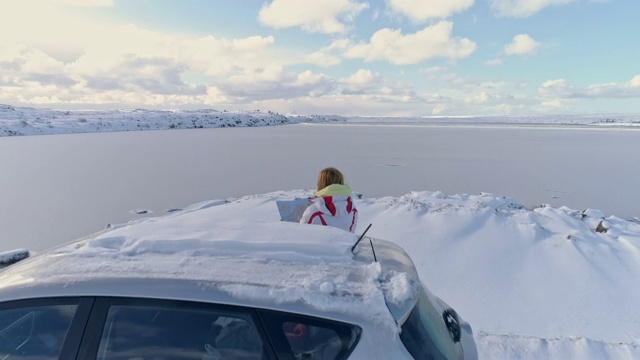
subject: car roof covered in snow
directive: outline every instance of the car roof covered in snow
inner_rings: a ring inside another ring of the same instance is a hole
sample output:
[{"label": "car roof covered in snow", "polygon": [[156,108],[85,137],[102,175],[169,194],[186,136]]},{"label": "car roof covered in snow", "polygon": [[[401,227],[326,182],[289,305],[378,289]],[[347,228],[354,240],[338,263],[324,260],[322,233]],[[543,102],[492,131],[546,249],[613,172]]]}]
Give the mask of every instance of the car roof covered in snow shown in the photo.
[{"label": "car roof covered in snow", "polygon": [[380,239],[373,242],[378,262],[373,261],[373,252],[367,237],[353,254],[351,248],[358,239],[357,235],[336,228],[283,222],[257,222],[247,226],[246,222],[217,222],[201,210],[145,219],[116,227],[48,251],[11,266],[0,272],[0,301],[39,297],[66,296],[129,296],[224,303],[292,311],[314,315],[340,314],[356,318],[385,319],[393,323],[406,316],[417,300],[419,281],[414,266],[401,248]]}]

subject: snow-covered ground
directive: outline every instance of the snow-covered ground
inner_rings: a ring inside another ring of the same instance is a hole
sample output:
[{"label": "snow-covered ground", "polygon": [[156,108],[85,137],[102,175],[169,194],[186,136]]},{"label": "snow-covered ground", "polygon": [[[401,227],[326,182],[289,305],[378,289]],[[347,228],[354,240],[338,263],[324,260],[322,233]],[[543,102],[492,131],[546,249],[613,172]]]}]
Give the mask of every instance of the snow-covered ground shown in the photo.
[{"label": "snow-covered ground", "polygon": [[[431,290],[455,308],[474,327],[481,359],[640,359],[640,285],[640,224],[603,213],[596,209],[572,209],[564,207],[524,207],[514,199],[496,194],[470,195],[423,191],[408,193],[402,196],[365,197],[356,200],[360,215],[358,233],[373,224],[368,234],[398,243],[412,256],[421,278]],[[489,124],[521,123],[602,126],[639,126],[640,116],[599,116],[567,117],[423,119],[308,117],[262,113],[232,113],[209,111],[110,111],[94,112],[39,110],[0,105],[0,136],[153,129],[185,128],[264,125],[333,121],[360,122],[392,121],[405,122],[455,122]],[[240,198],[205,201],[189,207],[193,221],[211,224],[211,231],[226,231],[217,225],[232,219],[245,222],[248,228],[254,222],[279,221],[275,200],[309,196],[312,192],[304,190],[286,190],[261,194],[248,194]]]},{"label": "snow-covered ground", "polygon": [[[433,292],[455,308],[474,329],[480,357],[486,359],[635,359],[640,357],[640,312],[636,306],[640,301],[640,225],[590,209],[578,211],[567,208],[542,207],[528,210],[512,199],[491,194],[469,195],[448,195],[441,192],[413,192],[400,197],[354,198],[360,217],[357,232],[361,232],[371,223],[368,235],[389,240],[401,245],[412,257],[421,279]],[[204,201],[166,215],[166,219],[154,218],[139,219],[101,235],[90,251],[98,251],[101,245],[112,257],[115,247],[121,247],[123,252],[139,252],[189,254],[201,251],[204,243],[195,240],[236,238],[238,229],[260,225],[260,235],[266,239],[279,238],[282,227],[264,225],[280,221],[275,201],[312,196],[309,190],[289,190],[230,199]],[[296,297],[298,293],[293,289],[264,295],[285,302]],[[237,296],[257,296],[253,292],[237,289]],[[237,249],[227,244],[223,252],[242,251],[242,243]],[[233,270],[240,274],[250,274],[252,269],[237,268]],[[184,245],[164,239],[185,239]],[[327,280],[309,278],[309,284]],[[334,250],[335,246],[328,246],[324,254]],[[314,306],[315,299],[304,299]],[[139,243],[130,243],[135,238],[142,239]]]},{"label": "snow-covered ground", "polygon": [[0,136],[38,135],[49,134],[79,133],[179,129],[260,126],[291,124],[305,122],[325,122],[334,121],[360,123],[367,122],[451,124],[535,124],[560,125],[617,126],[640,127],[640,115],[626,114],[576,115],[501,116],[435,117],[346,117],[330,115],[316,115],[280,114],[256,110],[239,112],[218,111],[213,109],[191,110],[157,110],[135,109],[101,110],[60,110],[41,108],[18,107],[0,104]]}]

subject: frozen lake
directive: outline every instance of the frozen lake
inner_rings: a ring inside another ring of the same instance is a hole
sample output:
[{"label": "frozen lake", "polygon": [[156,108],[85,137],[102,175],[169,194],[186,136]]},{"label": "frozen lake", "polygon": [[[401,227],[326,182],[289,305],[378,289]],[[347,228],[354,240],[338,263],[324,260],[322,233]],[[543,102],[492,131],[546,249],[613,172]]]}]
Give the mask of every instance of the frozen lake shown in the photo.
[{"label": "frozen lake", "polygon": [[545,203],[558,207],[564,205],[576,209],[592,208],[623,218],[640,217],[640,161],[640,129],[513,125],[454,126],[415,124],[307,124],[254,128],[233,128],[7,137],[0,138],[0,250],[24,247],[38,251],[102,229],[108,224],[125,222],[138,217],[132,210],[145,209],[156,215],[203,200],[220,199],[283,190],[314,188],[318,169],[334,165],[342,170],[351,186],[366,197],[399,196],[415,190],[442,191],[449,194],[489,192],[510,197],[529,207]]}]

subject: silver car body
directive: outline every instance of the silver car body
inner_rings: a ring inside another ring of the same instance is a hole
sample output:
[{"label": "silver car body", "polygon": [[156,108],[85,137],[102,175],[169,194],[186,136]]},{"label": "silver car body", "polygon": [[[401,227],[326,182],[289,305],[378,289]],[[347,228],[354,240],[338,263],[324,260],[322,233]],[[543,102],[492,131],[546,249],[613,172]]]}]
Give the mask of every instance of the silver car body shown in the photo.
[{"label": "silver car body", "polygon": [[[448,308],[447,304],[431,294],[421,282],[411,258],[398,246],[387,241],[365,237],[351,254],[350,247],[358,237],[338,229],[286,223],[271,224],[262,232],[260,224],[248,231],[241,226],[219,239],[211,239],[212,247],[202,246],[214,236],[205,232],[196,239],[166,239],[166,231],[142,236],[140,231],[127,231],[133,227],[155,227],[147,221],[146,225],[129,224],[56,248],[20,262],[0,271],[0,302],[25,299],[77,296],[131,297],[178,300],[235,305],[301,314],[354,324],[362,328],[361,338],[350,359],[413,359],[400,340],[401,326],[419,301],[421,286],[438,315]],[[462,335],[458,346],[465,359],[476,359],[477,355],[471,327],[461,319]],[[414,290],[401,292],[401,298],[393,298],[393,292],[388,290],[399,273],[405,282],[414,285]],[[327,242],[334,249],[325,253],[317,242],[305,243],[307,235]],[[379,302],[386,302],[386,314],[380,310]],[[334,261],[338,254],[341,260],[351,255],[351,261]],[[323,279],[322,283],[310,284],[308,279]],[[371,270],[382,275],[372,281]],[[295,244],[294,251],[288,253],[287,244]],[[281,234],[286,240],[275,239],[273,233]],[[257,238],[260,233],[269,234],[267,239]],[[229,270],[240,264],[239,273]],[[447,329],[438,323],[437,329]],[[192,244],[194,250],[185,252]],[[288,271],[282,271],[284,263]]]}]

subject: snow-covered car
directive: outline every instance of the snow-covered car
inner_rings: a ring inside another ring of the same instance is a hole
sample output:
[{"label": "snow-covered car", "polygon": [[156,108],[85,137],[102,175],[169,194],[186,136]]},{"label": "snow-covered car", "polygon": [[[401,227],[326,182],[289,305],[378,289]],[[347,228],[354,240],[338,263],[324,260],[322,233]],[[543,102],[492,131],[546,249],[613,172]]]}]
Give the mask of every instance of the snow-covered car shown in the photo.
[{"label": "snow-covered car", "polygon": [[421,283],[411,259],[400,247],[388,241],[355,235],[335,228],[280,222],[251,224],[225,221],[221,224],[185,212],[119,226],[31,257],[0,270],[0,359],[193,359],[202,360],[225,359],[476,359],[477,353],[471,327]]}]

